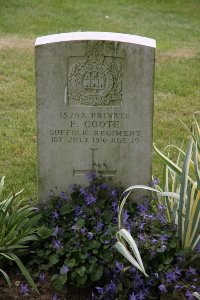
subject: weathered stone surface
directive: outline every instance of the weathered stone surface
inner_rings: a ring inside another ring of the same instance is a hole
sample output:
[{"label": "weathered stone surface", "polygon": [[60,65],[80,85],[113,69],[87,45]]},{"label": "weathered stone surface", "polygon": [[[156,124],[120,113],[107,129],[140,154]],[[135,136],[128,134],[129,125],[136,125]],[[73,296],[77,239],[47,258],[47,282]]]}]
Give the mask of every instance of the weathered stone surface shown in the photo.
[{"label": "weathered stone surface", "polygon": [[86,184],[86,174],[91,171],[95,171],[101,175],[113,177],[115,181],[121,181],[126,187],[133,184],[147,184],[151,177],[152,131],[154,65],[155,40],[130,35],[113,33],[77,32],[37,38],[35,47],[36,64],[37,109],[38,131],[38,158],[39,180],[39,202],[46,202],[50,189],[61,191],[68,189],[71,183]]}]

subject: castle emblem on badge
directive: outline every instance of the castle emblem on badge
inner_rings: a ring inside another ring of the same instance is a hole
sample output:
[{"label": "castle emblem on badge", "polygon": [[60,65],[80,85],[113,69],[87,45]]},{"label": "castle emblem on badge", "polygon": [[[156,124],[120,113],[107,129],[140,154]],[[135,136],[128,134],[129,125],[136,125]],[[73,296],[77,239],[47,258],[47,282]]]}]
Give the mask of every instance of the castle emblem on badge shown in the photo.
[{"label": "castle emblem on badge", "polygon": [[108,56],[104,56],[102,52],[98,49],[94,47],[86,53],[84,57],[69,57],[69,63],[68,82],[67,86],[68,94],[68,101],[69,105],[76,106],[121,106],[122,96],[122,76],[120,71],[121,69],[121,58]]}]

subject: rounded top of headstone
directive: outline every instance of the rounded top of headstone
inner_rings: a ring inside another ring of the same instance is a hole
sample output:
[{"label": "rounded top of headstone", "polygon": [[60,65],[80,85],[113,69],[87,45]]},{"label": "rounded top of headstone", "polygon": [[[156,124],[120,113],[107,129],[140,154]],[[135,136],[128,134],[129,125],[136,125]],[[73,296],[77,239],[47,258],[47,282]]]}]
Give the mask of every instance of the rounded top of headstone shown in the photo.
[{"label": "rounded top of headstone", "polygon": [[71,32],[67,33],[63,33],[45,36],[39,37],[36,39],[35,46],[63,42],[72,41],[93,40],[100,40],[107,41],[120,42],[136,44],[149,47],[155,48],[156,46],[156,41],[153,39],[148,38],[129,34],[118,33],[108,32]]}]

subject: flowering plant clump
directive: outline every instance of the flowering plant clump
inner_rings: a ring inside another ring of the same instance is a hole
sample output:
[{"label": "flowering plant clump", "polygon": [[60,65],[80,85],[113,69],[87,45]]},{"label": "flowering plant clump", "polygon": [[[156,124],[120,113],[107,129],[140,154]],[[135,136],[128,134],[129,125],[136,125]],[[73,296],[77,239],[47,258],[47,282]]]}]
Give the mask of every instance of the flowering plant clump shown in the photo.
[{"label": "flowering plant clump", "polygon": [[[183,292],[191,300],[191,293],[198,290],[198,280],[199,272],[195,266],[195,259],[186,266],[185,259],[188,263],[188,257],[183,253],[177,253],[177,240],[175,232],[167,222],[165,208],[156,198],[144,199],[138,202],[129,201],[123,211],[123,225],[133,236],[139,249],[148,278],[129,265],[126,260],[121,257],[113,247],[116,242],[115,235],[117,231],[118,201],[123,189],[120,185],[114,185],[102,178],[97,178],[93,172],[89,177],[89,187],[83,187],[75,185],[71,186],[71,196],[62,191],[58,197],[52,193],[46,206],[40,210],[41,218],[40,217],[41,227],[39,233],[41,240],[33,242],[34,255],[31,260],[31,265],[38,264],[41,280],[45,280],[45,272],[52,273],[52,283],[57,290],[61,290],[65,284],[81,287],[91,288],[91,298],[108,300],[115,299],[141,300],[146,299],[160,299],[161,294]],[[195,253],[198,257],[198,248]]]},{"label": "flowering plant clump", "polygon": [[41,218],[40,217],[41,227],[39,233],[41,240],[33,243],[32,247],[34,251],[34,255],[31,261],[31,264],[37,263],[40,267],[40,273],[45,273],[47,271],[53,272],[52,281],[54,286],[57,290],[61,290],[65,283],[81,287],[94,286],[96,281],[101,281],[103,285],[108,278],[107,271],[111,266],[114,260],[114,255],[111,249],[115,241],[115,233],[117,229],[118,198],[123,189],[120,185],[116,186],[112,186],[101,178],[97,179],[95,173],[88,174],[89,185],[87,188],[75,185],[71,185],[71,196],[62,191],[59,196],[51,195],[49,200],[45,207],[40,210]]}]

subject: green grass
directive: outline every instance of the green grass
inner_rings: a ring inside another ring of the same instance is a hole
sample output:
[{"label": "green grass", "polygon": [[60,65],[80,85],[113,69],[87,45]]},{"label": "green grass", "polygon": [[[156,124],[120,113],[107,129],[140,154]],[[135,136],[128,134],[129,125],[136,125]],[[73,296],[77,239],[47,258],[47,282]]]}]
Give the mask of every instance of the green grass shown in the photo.
[{"label": "green grass", "polygon": [[[95,0],[62,0],[0,0],[0,144],[0,176],[6,175],[7,184],[10,189],[18,190],[24,187],[24,197],[30,197],[36,198],[37,191],[36,186],[36,148],[35,94],[34,53],[34,41],[37,36],[72,31],[110,31],[134,34],[153,38],[157,40],[155,84],[154,131],[154,141],[158,147],[162,149],[169,143],[181,144],[182,140],[186,135],[178,118],[189,124],[194,111],[200,110],[200,0],[123,0]],[[157,177],[161,174],[161,164],[154,157],[154,172]]]}]

